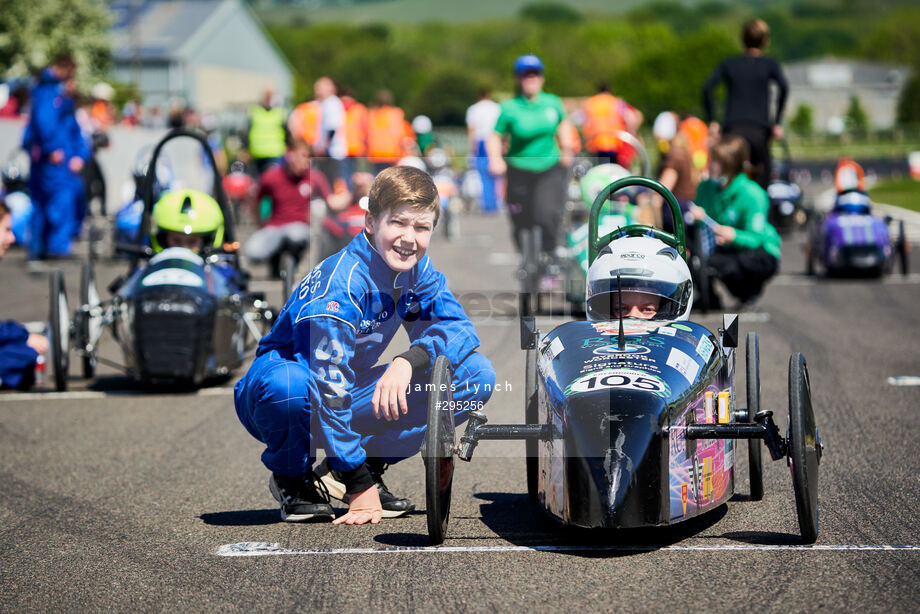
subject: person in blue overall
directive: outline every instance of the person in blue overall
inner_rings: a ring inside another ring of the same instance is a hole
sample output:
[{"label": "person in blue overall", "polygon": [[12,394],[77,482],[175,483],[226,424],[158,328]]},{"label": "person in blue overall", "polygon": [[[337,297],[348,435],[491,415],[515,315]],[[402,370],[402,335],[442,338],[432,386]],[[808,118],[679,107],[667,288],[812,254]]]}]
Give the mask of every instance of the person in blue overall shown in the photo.
[{"label": "person in blue overall", "polygon": [[[49,343],[45,336],[28,332],[26,328],[12,320],[0,321],[0,388],[14,388],[22,390],[30,388],[35,380],[35,367],[39,355],[48,351]],[[15,241],[11,228],[12,215],[4,201],[0,198],[0,259]]]},{"label": "person in blue overall", "polygon": [[74,224],[71,230],[71,235],[74,239],[79,235],[84,221],[88,213],[88,203],[85,184],[82,172],[92,153],[89,138],[84,132],[76,117],[76,104],[74,86],[74,79],[69,79],[65,86],[68,95],[65,99],[64,127],[67,137],[67,147],[65,151],[69,173],[68,177],[73,205],[74,219]]},{"label": "person in blue overall", "polygon": [[51,66],[43,70],[32,92],[32,104],[29,122],[23,136],[23,147],[31,154],[30,186],[34,208],[32,220],[32,236],[27,257],[34,259],[69,256],[75,215],[74,208],[73,174],[80,171],[73,168],[72,147],[68,122],[74,111],[72,99],[68,96],[66,83],[75,73],[75,64],[70,54],[57,55]]},{"label": "person in blue overall", "polygon": [[[437,190],[429,174],[412,167],[398,166],[381,171],[369,190],[365,229],[342,250],[321,262],[305,277],[282,309],[270,333],[261,340],[254,363],[235,387],[236,414],[250,434],[266,445],[261,461],[272,473],[268,487],[281,505],[282,521],[333,520],[330,494],[349,502],[349,511],[333,522],[351,524],[378,523],[382,517],[400,517],[415,508],[411,501],[392,494],[381,480],[385,468],[418,452],[425,438],[427,412],[426,386],[436,356],[446,355],[452,368],[455,420],[464,421],[470,409],[482,409],[494,389],[495,373],[490,361],[477,351],[480,341],[471,322],[426,253],[441,208]],[[400,327],[407,331],[411,347],[387,365],[374,366]],[[324,447],[327,458],[314,470],[317,447]]]}]

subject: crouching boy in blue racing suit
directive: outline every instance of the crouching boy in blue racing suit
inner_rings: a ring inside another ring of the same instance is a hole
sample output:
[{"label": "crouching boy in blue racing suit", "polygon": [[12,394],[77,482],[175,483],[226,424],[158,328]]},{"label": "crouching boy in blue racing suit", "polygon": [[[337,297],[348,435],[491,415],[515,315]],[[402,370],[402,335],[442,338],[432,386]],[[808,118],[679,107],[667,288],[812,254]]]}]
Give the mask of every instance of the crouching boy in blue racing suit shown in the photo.
[{"label": "crouching boy in blue racing suit", "polygon": [[[33,385],[35,378],[35,368],[38,357],[48,351],[49,345],[46,336],[30,333],[20,324],[12,320],[0,321],[0,388],[13,388],[25,390]],[[12,217],[11,212],[4,200],[0,197],[0,258],[2,258],[7,250],[16,240],[11,229]]]},{"label": "crouching boy in blue racing suit", "polygon": [[[440,199],[430,175],[411,167],[393,167],[380,172],[371,187],[365,229],[341,251],[320,263],[303,279],[282,310],[270,333],[261,340],[254,363],[234,388],[237,414],[249,433],[267,446],[261,460],[272,473],[269,484],[273,496],[280,502],[283,521],[333,520],[329,494],[349,503],[349,511],[334,522],[350,524],[378,523],[382,517],[400,517],[415,508],[408,499],[397,497],[386,488],[381,477],[386,467],[418,452],[425,437],[427,411],[426,385],[435,356],[445,355],[451,363],[457,422],[465,420],[470,409],[480,409],[490,397],[496,379],[491,363],[476,350],[481,343],[470,320],[447,287],[445,276],[434,268],[426,252],[440,209]],[[374,366],[402,324],[410,338],[410,349],[386,365]],[[316,447],[324,447],[327,458],[313,471]]]}]

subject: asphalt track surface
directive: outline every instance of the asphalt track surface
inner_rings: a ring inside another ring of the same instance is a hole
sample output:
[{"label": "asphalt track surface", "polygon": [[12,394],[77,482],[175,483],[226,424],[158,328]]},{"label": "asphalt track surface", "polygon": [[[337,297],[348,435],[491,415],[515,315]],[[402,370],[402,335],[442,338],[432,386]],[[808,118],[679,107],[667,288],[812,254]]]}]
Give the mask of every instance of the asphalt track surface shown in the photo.
[{"label": "asphalt track surface", "polygon": [[[788,355],[803,351],[810,369],[814,405],[826,449],[821,466],[819,539],[815,548],[800,548],[790,473],[784,461],[765,463],[765,500],[747,502],[747,455],[738,454],[735,498],[712,513],[676,527],[636,532],[572,532],[549,522],[526,500],[523,443],[482,442],[470,464],[458,463],[448,539],[442,549],[427,548],[423,466],[418,456],[391,468],[385,477],[393,491],[412,497],[420,510],[409,517],[361,527],[281,523],[259,456],[261,449],[237,421],[230,394],[234,378],[194,393],[139,389],[107,366],[93,382],[81,381],[74,357],[68,394],[0,393],[0,611],[102,610],[259,611],[659,611],[670,608],[685,611],[916,611],[920,602],[920,535],[917,508],[920,497],[920,388],[889,385],[888,377],[920,374],[920,275],[880,280],[816,280],[804,277],[800,234],[785,241],[783,268],[755,309],[742,315],[742,333],[759,332],[763,407],[773,409],[782,432],[786,432]],[[462,218],[460,237],[448,242],[438,236],[430,254],[472,313],[486,354],[509,389],[496,392],[486,410],[493,424],[523,421],[523,360],[512,298],[514,263],[504,216]],[[47,274],[26,272],[21,251],[12,253],[0,264],[0,311],[5,319],[40,320],[47,318]],[[72,306],[78,293],[79,262],[62,262]],[[125,264],[108,262],[97,268],[103,295],[106,281],[125,270]],[[118,361],[118,346],[105,335],[101,355]],[[277,303],[281,282],[256,281]],[[735,387],[744,399],[743,357]],[[708,315],[693,318],[715,328],[720,317]],[[543,330],[562,317],[540,319]],[[397,353],[406,341],[401,338],[388,355]]]}]

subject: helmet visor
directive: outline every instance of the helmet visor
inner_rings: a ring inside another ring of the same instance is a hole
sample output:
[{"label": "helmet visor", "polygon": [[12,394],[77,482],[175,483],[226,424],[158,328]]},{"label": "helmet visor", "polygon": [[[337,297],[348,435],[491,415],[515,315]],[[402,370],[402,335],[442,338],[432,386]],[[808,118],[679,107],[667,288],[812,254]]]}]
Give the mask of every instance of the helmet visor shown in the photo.
[{"label": "helmet visor", "polygon": [[600,279],[590,282],[586,307],[589,318],[593,320],[610,320],[628,317],[657,320],[674,320],[684,312],[689,299],[690,282],[674,283],[643,278],[621,277],[622,292],[618,291],[617,278]]}]

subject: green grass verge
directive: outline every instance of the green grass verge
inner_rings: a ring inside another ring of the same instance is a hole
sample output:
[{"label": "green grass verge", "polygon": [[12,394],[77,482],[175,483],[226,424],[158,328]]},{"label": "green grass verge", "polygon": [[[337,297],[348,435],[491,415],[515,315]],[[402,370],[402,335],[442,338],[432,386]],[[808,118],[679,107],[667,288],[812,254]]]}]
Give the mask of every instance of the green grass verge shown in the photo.
[{"label": "green grass verge", "polygon": [[903,178],[884,181],[877,184],[870,189],[870,195],[873,201],[897,206],[915,211],[920,212],[920,181],[908,178]]}]

